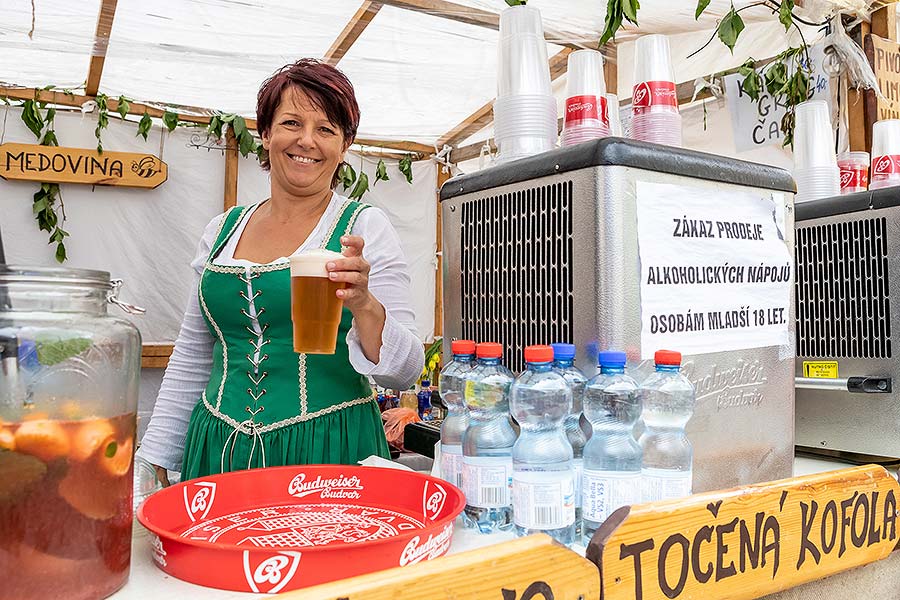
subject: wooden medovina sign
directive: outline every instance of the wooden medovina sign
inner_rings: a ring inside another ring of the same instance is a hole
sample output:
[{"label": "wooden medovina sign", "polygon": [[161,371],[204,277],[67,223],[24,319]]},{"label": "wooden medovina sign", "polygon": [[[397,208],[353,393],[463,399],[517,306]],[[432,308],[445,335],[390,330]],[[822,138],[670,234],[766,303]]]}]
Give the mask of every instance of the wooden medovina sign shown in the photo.
[{"label": "wooden medovina sign", "polygon": [[722,491],[704,493],[673,501],[624,507],[613,513],[595,534],[586,555],[601,567],[602,600],[729,599],[735,600],[756,598],[883,558],[898,544],[897,520],[900,485],[884,468],[871,465]]},{"label": "wooden medovina sign", "polygon": [[155,188],[167,179],[167,165],[154,155],[146,154],[106,151],[100,154],[93,149],[84,149],[44,146],[30,144],[9,143],[0,145],[0,177],[10,180],[25,180],[52,183],[78,183],[96,185],[112,185],[145,188]]}]

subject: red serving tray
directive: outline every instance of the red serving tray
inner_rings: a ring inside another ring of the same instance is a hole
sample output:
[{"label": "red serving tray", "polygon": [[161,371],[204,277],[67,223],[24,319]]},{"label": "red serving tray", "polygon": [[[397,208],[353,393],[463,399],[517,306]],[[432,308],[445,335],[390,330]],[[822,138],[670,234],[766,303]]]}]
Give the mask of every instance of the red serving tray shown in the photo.
[{"label": "red serving tray", "polygon": [[454,520],[465,507],[465,496],[457,487],[439,479],[415,472],[385,468],[333,465],[256,468],[177,483],[150,496],[138,509],[138,521],[153,533],[153,558],[159,568],[175,577],[204,586],[246,592],[277,593],[435,558],[445,554],[450,547]]}]

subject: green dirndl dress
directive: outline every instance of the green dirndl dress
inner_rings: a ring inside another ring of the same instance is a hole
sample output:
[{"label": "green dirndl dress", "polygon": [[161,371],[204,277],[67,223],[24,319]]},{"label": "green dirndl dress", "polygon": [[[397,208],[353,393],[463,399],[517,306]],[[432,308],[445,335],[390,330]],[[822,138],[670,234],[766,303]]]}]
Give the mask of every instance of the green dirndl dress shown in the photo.
[{"label": "green dirndl dress", "polygon": [[[352,464],[371,455],[390,457],[378,407],[370,384],[350,364],[346,336],[351,326],[352,314],[344,307],[334,355],[311,355],[294,353],[293,346],[290,298],[290,270],[288,262],[248,267],[216,266],[213,261],[235,231],[247,207],[233,207],[225,216],[200,279],[199,304],[214,341],[213,362],[209,381],[191,416],[186,438],[182,472],[183,480],[234,470],[296,464]],[[367,205],[347,200],[332,223],[322,248],[340,252],[340,236],[349,234],[358,215]]]}]

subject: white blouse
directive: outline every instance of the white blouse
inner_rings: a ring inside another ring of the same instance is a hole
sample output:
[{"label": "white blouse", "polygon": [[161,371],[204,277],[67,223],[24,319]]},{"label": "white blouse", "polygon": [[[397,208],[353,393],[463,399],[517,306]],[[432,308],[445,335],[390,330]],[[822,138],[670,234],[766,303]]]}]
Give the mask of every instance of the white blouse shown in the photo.
[{"label": "white blouse", "polygon": [[[359,213],[350,233],[364,238],[363,256],[370,265],[368,289],[385,308],[386,316],[378,364],[374,364],[365,357],[357,334],[355,320],[347,335],[350,363],[358,373],[372,378],[378,386],[402,391],[413,385],[424,367],[423,346],[415,331],[415,316],[408,299],[411,293],[411,284],[406,261],[396,232],[383,211],[374,206]],[[224,214],[210,220],[200,241],[197,254],[191,265],[194,271],[191,293],[179,333],[163,379],[148,428],[142,439],[138,454],[151,463],[172,470],[180,470],[183,451],[190,415],[209,379],[212,366],[213,339],[201,314],[198,297],[199,281]],[[330,227],[345,199],[335,193],[315,228],[297,252],[322,246]],[[249,261],[234,258],[234,251],[254,208],[246,211],[234,233],[213,262],[222,266],[259,266]],[[272,264],[286,262],[288,258],[279,258]]]}]

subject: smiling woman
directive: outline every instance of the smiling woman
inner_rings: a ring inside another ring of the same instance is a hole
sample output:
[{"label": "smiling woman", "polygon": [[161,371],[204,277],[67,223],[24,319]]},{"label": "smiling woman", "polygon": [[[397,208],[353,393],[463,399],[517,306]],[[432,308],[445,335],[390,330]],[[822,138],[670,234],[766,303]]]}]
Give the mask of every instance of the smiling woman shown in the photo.
[{"label": "smiling woman", "polygon": [[[410,279],[397,234],[382,210],[338,196],[333,190],[344,154],[355,138],[360,116],[352,85],[340,71],[316,60],[304,59],[284,67],[264,83],[258,95],[257,124],[266,153],[260,164],[271,173],[270,198],[251,206],[236,207],[209,222],[193,265],[197,281],[139,454],[156,466],[161,480],[167,484],[167,469],[182,470],[182,480],[235,469],[292,464],[353,464],[369,455],[389,456],[380,417],[367,377],[387,388],[406,389],[423,369],[424,353],[414,327],[414,314],[408,302]],[[290,256],[316,249],[330,250],[344,255],[326,263],[327,277],[340,285],[335,294],[343,303],[336,350],[330,355],[293,352],[290,292]]]}]

